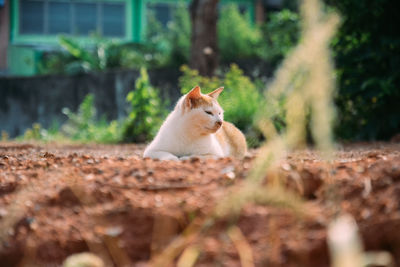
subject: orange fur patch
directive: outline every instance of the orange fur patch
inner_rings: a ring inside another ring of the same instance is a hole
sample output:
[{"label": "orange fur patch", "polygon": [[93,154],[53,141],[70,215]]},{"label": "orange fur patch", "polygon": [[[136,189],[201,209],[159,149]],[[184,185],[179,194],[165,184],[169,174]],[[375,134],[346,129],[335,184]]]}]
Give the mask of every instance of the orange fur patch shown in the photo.
[{"label": "orange fur patch", "polygon": [[213,101],[215,101],[213,98],[206,95],[202,95],[199,97],[190,97],[189,95],[185,98],[184,103],[184,107],[183,111],[184,113],[187,109],[188,110],[201,107],[212,107],[213,105]]},{"label": "orange fur patch", "polygon": [[205,107],[211,107],[213,104],[213,98],[205,95],[203,95],[199,98],[192,98],[190,99],[191,105],[192,108]]},{"label": "orange fur patch", "polygon": [[233,157],[242,158],[244,157],[247,152],[247,145],[246,140],[242,132],[231,123],[224,121],[221,128],[216,134],[216,136],[219,142],[222,146],[229,146],[231,150],[230,153]]}]

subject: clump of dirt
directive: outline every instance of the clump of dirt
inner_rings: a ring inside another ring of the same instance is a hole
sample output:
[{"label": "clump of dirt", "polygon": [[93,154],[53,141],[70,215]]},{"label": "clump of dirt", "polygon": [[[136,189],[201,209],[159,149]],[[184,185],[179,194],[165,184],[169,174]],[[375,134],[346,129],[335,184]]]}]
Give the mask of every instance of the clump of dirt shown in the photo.
[{"label": "clump of dirt", "polygon": [[[41,145],[24,145],[4,143],[0,145],[0,261],[3,266],[58,266],[70,254],[86,251],[90,251],[102,257],[107,266],[146,266],[152,256],[163,250],[172,239],[182,232],[189,223],[211,211],[224,195],[234,186],[240,186],[250,170],[254,156],[239,160],[227,158],[221,159],[195,159],[166,162],[140,158],[144,146],[132,145],[87,145],[83,146]],[[299,217],[289,210],[268,205],[246,204],[238,218],[219,222],[196,242],[201,252],[197,262],[200,267],[213,263],[229,266],[240,266],[239,254],[227,233],[228,226],[237,224],[249,243],[256,266],[329,266],[329,257],[326,239],[327,224],[342,210],[355,216],[366,250],[388,250],[396,259],[400,259],[400,167],[400,145],[375,143],[346,146],[338,150],[335,159],[330,162],[323,160],[312,150],[291,152],[280,163],[279,172],[288,188],[305,199],[306,216]]]}]

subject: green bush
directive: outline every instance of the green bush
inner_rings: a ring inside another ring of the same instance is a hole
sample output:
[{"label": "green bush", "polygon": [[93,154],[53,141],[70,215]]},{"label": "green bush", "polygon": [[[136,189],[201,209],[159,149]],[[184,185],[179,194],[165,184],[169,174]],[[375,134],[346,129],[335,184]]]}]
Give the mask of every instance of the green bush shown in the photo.
[{"label": "green bush", "polygon": [[184,94],[191,90],[194,86],[199,85],[202,89],[203,93],[209,92],[221,86],[224,86],[224,91],[220,96],[218,100],[224,110],[224,118],[228,121],[233,123],[247,135],[252,137],[252,140],[248,140],[251,146],[257,145],[259,136],[258,131],[254,123],[254,119],[255,115],[263,103],[262,100],[262,96],[255,83],[252,82],[247,76],[243,75],[243,71],[239,69],[237,65],[232,64],[228,72],[221,78],[215,76],[210,78],[201,76],[199,75],[197,70],[193,70],[186,66],[183,65],[181,69],[183,73],[179,80],[181,91]]},{"label": "green bush", "polygon": [[[101,71],[110,69],[121,68],[160,67],[169,64],[171,51],[170,50],[168,40],[164,38],[154,38],[142,44],[132,43],[124,43],[111,39],[105,39],[94,36],[88,43],[84,44],[80,43],[76,38],[60,36],[59,41],[60,45],[65,51],[56,51],[45,53],[39,65],[39,70],[40,74],[60,73],[70,74],[81,73],[92,71]],[[154,29],[157,22],[153,20],[153,23],[149,25],[148,29]],[[149,37],[152,34],[148,33]]]},{"label": "green bush", "polygon": [[400,25],[400,17],[396,8],[398,2],[393,0],[354,1],[348,0],[326,0],[341,13],[343,22],[333,43],[339,90],[336,101],[339,108],[336,131],[338,136],[344,139],[387,139],[400,132],[400,114],[399,110],[400,96],[400,37],[397,25]]},{"label": "green bush", "polygon": [[167,25],[165,30],[162,25],[155,17],[153,13],[148,13],[145,37],[145,42],[147,47],[155,47],[154,51],[162,51],[165,58],[164,65],[179,66],[188,62],[190,53],[191,39],[191,24],[189,14],[186,5],[179,3],[174,11],[172,19]]},{"label": "green bush", "polygon": [[107,122],[105,118],[97,119],[97,114],[96,109],[94,106],[94,97],[92,94],[88,94],[79,107],[77,112],[75,113],[71,111],[67,108],[63,108],[63,112],[68,118],[67,122],[61,127],[61,133],[67,138],[75,141],[86,142],[109,143],[115,143],[121,140],[121,127],[117,121]]},{"label": "green bush", "polygon": [[253,25],[250,19],[248,11],[245,15],[240,14],[238,6],[233,4],[230,4],[223,7],[218,22],[218,44],[222,60],[227,61],[234,61],[239,58],[248,58],[257,56],[261,45],[262,36],[260,30],[257,26]]},{"label": "green bush", "polygon": [[172,21],[168,25],[167,37],[169,42],[171,45],[171,59],[174,59],[170,62],[175,66],[179,66],[185,64],[189,61],[191,42],[191,25],[189,13],[186,6],[182,4],[179,4],[173,15]]},{"label": "green bush", "polygon": [[146,69],[142,68],[140,71],[141,77],[136,80],[134,91],[129,92],[126,98],[130,105],[131,110],[124,124],[123,137],[123,141],[136,142],[142,142],[150,140],[154,137],[162,121],[162,118],[165,113],[165,110],[161,102],[160,98],[156,89],[151,86]]},{"label": "green bush", "polygon": [[271,13],[268,20],[262,27],[263,43],[262,50],[259,55],[265,60],[269,62],[274,66],[276,66],[298,42],[300,27],[300,19],[298,14],[289,10],[285,9],[278,12]]},{"label": "green bush", "polygon": [[39,72],[43,74],[56,73],[63,73],[70,74],[102,70],[115,68],[121,66],[122,52],[122,47],[119,42],[114,40],[104,39],[94,36],[90,42],[90,45],[80,43],[77,39],[70,37],[60,36],[58,40],[60,45],[65,51],[55,51],[45,54],[40,63]]},{"label": "green bush", "polygon": [[59,132],[60,128],[58,124],[54,121],[51,126],[47,129],[41,127],[43,126],[39,123],[33,123],[32,128],[27,129],[22,136],[18,136],[15,140],[39,141],[51,142],[52,141],[62,141],[66,138]]}]

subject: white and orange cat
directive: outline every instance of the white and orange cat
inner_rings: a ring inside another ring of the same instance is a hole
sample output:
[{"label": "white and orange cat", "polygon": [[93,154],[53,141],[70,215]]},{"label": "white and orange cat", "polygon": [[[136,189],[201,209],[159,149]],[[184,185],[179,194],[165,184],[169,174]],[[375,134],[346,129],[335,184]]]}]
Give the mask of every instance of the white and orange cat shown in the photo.
[{"label": "white and orange cat", "polygon": [[183,159],[194,156],[207,157],[207,156],[222,157],[234,157],[241,158],[245,156],[247,149],[246,140],[241,131],[232,124],[223,120],[223,110],[217,101],[218,97],[223,90],[223,87],[219,88],[208,94],[202,94],[199,86],[197,86],[188,93],[179,99],[174,109],[167,117],[153,141],[148,146],[145,150],[143,156],[153,158],[164,160],[174,160]]}]

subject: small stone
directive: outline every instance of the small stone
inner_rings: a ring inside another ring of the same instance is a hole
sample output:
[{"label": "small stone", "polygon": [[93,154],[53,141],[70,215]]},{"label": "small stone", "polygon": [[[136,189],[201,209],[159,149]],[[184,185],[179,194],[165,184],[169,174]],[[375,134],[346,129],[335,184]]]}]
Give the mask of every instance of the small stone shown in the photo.
[{"label": "small stone", "polygon": [[235,179],[236,176],[234,172],[229,172],[224,175],[227,177],[227,178],[232,180]]},{"label": "small stone", "polygon": [[121,176],[116,176],[112,178],[114,179],[113,180],[116,184],[121,185],[123,184]]},{"label": "small stone", "polygon": [[222,174],[226,174],[234,171],[235,169],[233,165],[229,165],[231,166],[228,166],[223,169],[222,169],[220,173]]},{"label": "small stone", "polygon": [[33,202],[29,200],[28,200],[26,201],[25,202],[25,206],[29,207],[33,207]]},{"label": "small stone", "polygon": [[41,205],[37,204],[35,204],[34,207],[34,211],[38,211],[41,210]]},{"label": "small stone", "polygon": [[356,166],[355,169],[358,173],[362,173],[366,170],[361,166]]},{"label": "small stone", "polygon": [[105,267],[104,263],[101,258],[96,255],[92,253],[86,252],[82,253],[74,254],[70,256],[64,261],[62,266],[65,267],[76,267],[80,266],[89,267]]},{"label": "small stone", "polygon": [[363,219],[367,219],[371,216],[371,212],[367,209],[364,209],[363,211],[362,209],[361,216]]},{"label": "small stone", "polygon": [[36,220],[35,220],[29,225],[30,229],[32,229],[34,231],[38,229],[39,227],[39,226]]},{"label": "small stone", "polygon": [[87,181],[91,181],[95,179],[95,178],[94,174],[90,174],[86,175],[84,179]]},{"label": "small stone", "polygon": [[156,207],[160,207],[164,205],[163,204],[162,197],[160,195],[156,195],[155,198],[155,205]]},{"label": "small stone", "polygon": [[6,209],[2,208],[0,208],[0,218],[1,218],[5,217],[8,213],[8,211]]},{"label": "small stone", "polygon": [[105,234],[112,237],[116,237],[120,235],[123,231],[123,228],[120,226],[116,226],[112,227],[109,227],[105,230]]},{"label": "small stone", "polygon": [[285,164],[282,164],[281,168],[286,171],[290,171],[291,170],[291,166],[287,163],[283,163]]},{"label": "small stone", "polygon": [[221,174],[223,174],[225,178],[231,179],[231,180],[235,179],[236,176],[234,172],[235,169],[234,166],[230,165],[232,166],[227,166],[227,167],[221,170]]},{"label": "small stone", "polygon": [[13,236],[15,234],[15,230],[11,228],[9,229],[8,229],[7,233],[9,234],[7,235]]}]

